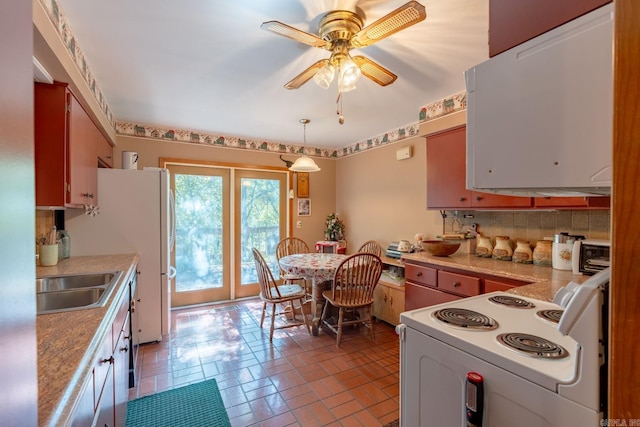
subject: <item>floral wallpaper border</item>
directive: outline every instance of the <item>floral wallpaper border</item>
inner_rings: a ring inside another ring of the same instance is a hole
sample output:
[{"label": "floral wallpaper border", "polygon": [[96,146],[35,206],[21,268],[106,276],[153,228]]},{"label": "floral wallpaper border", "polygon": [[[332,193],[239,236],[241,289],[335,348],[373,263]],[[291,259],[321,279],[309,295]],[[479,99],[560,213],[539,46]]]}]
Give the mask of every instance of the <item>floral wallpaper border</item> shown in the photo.
[{"label": "floral wallpaper border", "polygon": [[246,139],[233,136],[216,135],[216,134],[186,130],[175,130],[162,127],[126,122],[116,122],[115,130],[117,134],[159,140],[165,140],[240,149],[247,149],[279,153],[304,154],[311,156],[331,158],[339,158],[358,153],[362,151],[419,135],[419,124],[466,108],[466,92],[463,91],[422,108],[419,113],[419,121],[356,143],[340,149],[327,149],[287,144],[283,143]]},{"label": "floral wallpaper border", "polygon": [[229,148],[244,149],[281,153],[304,154],[311,156],[331,158],[338,158],[358,153],[362,151],[415,136],[419,134],[420,123],[434,119],[466,108],[466,92],[462,91],[421,108],[418,115],[419,121],[358,142],[340,149],[327,149],[294,145],[277,142],[273,142],[245,139],[233,136],[226,136],[187,130],[175,130],[164,127],[116,121],[106,100],[96,80],[61,8],[56,0],[39,0],[40,4],[44,7],[63,42],[108,121],[114,128],[117,134],[159,140],[167,140]]},{"label": "floral wallpaper border", "polygon": [[115,127],[115,119],[105,97],[102,92],[92,72],[72,30],[62,9],[56,0],[39,0],[40,4],[43,6],[56,29],[69,54],[78,68],[105,116],[110,124]]}]

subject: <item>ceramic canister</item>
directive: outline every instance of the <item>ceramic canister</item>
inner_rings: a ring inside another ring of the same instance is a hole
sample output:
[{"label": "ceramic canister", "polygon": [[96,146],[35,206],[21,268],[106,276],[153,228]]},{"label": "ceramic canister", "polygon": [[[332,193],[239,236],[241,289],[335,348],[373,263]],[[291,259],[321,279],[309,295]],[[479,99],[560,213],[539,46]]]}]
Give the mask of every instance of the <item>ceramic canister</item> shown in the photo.
[{"label": "ceramic canister", "polygon": [[548,240],[538,240],[533,252],[533,264],[543,266],[552,266],[552,241]]},{"label": "ceramic canister", "polygon": [[493,250],[492,257],[494,259],[508,261],[512,261],[513,250],[511,246],[510,240],[508,236],[496,236],[496,243]]},{"label": "ceramic canister", "polygon": [[513,253],[513,261],[518,263],[529,264],[533,263],[533,255],[531,247],[529,241],[517,241],[515,249]]},{"label": "ceramic canister", "polygon": [[477,243],[475,253],[475,255],[479,257],[490,258],[492,257],[493,245],[492,245],[490,237],[486,236],[480,236],[480,234],[477,238]]}]

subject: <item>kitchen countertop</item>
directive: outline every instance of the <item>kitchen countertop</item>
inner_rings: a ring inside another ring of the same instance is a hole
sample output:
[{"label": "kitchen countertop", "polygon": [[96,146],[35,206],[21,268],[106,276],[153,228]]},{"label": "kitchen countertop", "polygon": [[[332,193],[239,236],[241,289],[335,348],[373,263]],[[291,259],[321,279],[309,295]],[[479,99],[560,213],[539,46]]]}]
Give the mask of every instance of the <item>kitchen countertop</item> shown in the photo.
[{"label": "kitchen countertop", "polygon": [[550,267],[504,261],[478,257],[472,254],[458,253],[445,257],[439,257],[433,256],[426,252],[419,252],[403,255],[402,260],[456,269],[473,273],[477,273],[528,282],[532,284],[512,288],[508,292],[523,296],[551,302],[556,292],[570,282],[580,284],[587,280],[590,276],[574,275],[571,271],[554,269]]},{"label": "kitchen countertop", "polygon": [[38,266],[36,270],[37,277],[117,271],[124,271],[105,306],[101,307],[64,312],[38,315],[36,320],[38,365],[38,426],[53,426],[66,425],[73,409],[73,405],[93,367],[99,347],[105,337],[109,334],[118,308],[113,304],[127,288],[127,278],[134,273],[139,257],[135,254],[72,257],[61,261],[55,266],[46,267]]}]

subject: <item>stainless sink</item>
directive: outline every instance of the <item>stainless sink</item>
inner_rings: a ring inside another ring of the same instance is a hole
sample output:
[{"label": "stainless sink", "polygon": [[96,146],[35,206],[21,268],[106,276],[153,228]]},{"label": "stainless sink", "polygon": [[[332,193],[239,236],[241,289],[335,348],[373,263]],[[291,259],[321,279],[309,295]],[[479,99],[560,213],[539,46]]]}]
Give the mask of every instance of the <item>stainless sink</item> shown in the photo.
[{"label": "stainless sink", "polygon": [[37,314],[45,314],[90,308],[103,307],[108,300],[116,284],[120,279],[122,271],[114,272],[89,274],[43,277],[36,278],[36,292]]},{"label": "stainless sink", "polygon": [[108,285],[113,279],[116,273],[110,272],[109,273],[89,274],[62,276],[36,278],[36,292],[47,292],[73,289]]}]

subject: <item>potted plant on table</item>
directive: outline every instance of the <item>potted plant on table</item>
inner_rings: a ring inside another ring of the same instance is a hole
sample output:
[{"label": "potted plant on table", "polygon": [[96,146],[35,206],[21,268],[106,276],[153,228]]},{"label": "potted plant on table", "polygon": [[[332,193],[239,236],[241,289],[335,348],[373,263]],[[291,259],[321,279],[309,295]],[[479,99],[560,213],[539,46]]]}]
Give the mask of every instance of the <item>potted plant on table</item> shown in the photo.
[{"label": "potted plant on table", "polygon": [[326,240],[333,241],[339,241],[344,239],[345,231],[345,226],[343,222],[339,218],[337,213],[332,213],[327,216],[325,223],[325,236]]}]

